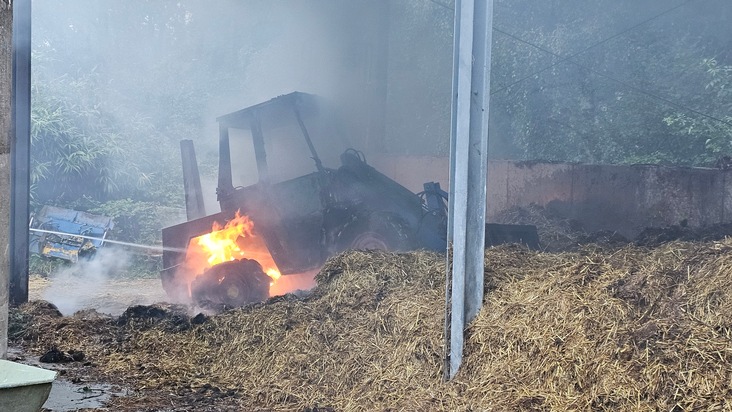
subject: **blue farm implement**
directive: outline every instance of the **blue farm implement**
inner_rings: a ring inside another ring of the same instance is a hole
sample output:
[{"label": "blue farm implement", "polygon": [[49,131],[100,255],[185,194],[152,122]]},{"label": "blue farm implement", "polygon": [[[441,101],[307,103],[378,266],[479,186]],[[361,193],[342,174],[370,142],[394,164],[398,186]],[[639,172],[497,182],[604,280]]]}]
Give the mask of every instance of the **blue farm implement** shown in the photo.
[{"label": "blue farm implement", "polygon": [[103,247],[108,234],[113,228],[114,224],[112,218],[73,210],[50,206],[44,206],[41,211],[31,216],[29,228],[30,232],[29,241],[29,252],[45,257],[61,259],[76,263],[80,258],[91,258],[97,250]]}]

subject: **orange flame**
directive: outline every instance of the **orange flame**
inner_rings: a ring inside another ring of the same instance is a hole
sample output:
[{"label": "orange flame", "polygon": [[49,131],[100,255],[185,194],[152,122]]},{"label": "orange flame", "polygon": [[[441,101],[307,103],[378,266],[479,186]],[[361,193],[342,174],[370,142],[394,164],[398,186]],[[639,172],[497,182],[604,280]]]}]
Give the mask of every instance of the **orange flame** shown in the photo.
[{"label": "orange flame", "polygon": [[262,266],[263,270],[271,279],[270,286],[270,296],[276,296],[299,290],[308,290],[315,286],[315,276],[318,270],[313,270],[298,274],[292,274],[282,277],[272,256],[263,239],[259,237],[254,229],[254,224],[249,217],[240,215],[238,211],[234,218],[223,226],[217,222],[214,223],[211,232],[191,239],[186,252],[184,269],[181,273],[187,283],[188,289],[186,295],[180,299],[191,299],[191,284],[196,277],[202,274],[211,267],[224,262],[245,258],[255,260]]},{"label": "orange flame", "polygon": [[198,246],[209,255],[207,261],[210,267],[223,262],[236,260],[243,257],[244,253],[236,242],[239,237],[253,237],[252,230],[253,224],[247,216],[240,216],[238,211],[234,220],[227,222],[226,226],[222,228],[218,222],[214,222],[212,232],[198,237],[194,239]]},{"label": "orange flame", "polygon": [[265,273],[276,281],[281,275],[270,253],[263,240],[254,233],[254,224],[248,217],[237,212],[235,218],[226,223],[223,227],[218,222],[214,222],[212,232],[191,239],[186,254],[186,263],[188,270],[197,276],[201,274],[207,269],[221,263],[244,258],[256,260],[262,266]]}]

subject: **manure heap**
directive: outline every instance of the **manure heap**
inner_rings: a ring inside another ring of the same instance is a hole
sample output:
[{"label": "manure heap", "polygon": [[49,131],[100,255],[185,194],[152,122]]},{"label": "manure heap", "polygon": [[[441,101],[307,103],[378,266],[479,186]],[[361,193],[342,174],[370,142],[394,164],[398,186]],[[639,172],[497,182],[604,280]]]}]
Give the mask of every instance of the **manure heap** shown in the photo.
[{"label": "manure heap", "polygon": [[86,312],[65,318],[48,312],[40,302],[32,303],[11,314],[11,339],[40,354],[54,346],[64,350],[83,350],[102,376],[132,386],[170,390],[208,386],[233,395],[244,410],[310,410],[318,405],[336,410],[615,410],[732,410],[732,240],[704,243],[671,243],[654,248],[627,246],[610,250],[590,245],[571,253],[536,253],[511,245],[486,251],[486,303],[466,334],[466,351],[462,368],[452,383],[441,383],[445,277],[445,256],[421,252],[401,254],[352,252],[330,259],[317,278],[318,286],[308,298],[283,297],[258,305],[232,310],[207,318],[189,318],[166,306],[131,309],[118,320]]}]

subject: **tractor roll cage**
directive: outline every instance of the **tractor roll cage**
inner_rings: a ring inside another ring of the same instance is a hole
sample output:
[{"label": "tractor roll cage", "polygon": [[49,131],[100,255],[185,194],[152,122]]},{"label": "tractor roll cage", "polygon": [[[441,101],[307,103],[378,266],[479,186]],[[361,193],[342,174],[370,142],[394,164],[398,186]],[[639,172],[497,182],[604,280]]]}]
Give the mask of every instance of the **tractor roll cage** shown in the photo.
[{"label": "tractor roll cage", "polygon": [[280,124],[286,119],[294,119],[297,123],[301,133],[306,142],[313,160],[318,171],[323,171],[324,169],[303,119],[318,113],[321,98],[314,95],[301,92],[295,92],[279,96],[265,102],[234,112],[218,117],[219,129],[219,171],[217,192],[220,200],[221,194],[233,191],[231,156],[229,137],[229,128],[250,130],[255,153],[259,183],[267,183],[269,175],[265,147],[263,129]]}]

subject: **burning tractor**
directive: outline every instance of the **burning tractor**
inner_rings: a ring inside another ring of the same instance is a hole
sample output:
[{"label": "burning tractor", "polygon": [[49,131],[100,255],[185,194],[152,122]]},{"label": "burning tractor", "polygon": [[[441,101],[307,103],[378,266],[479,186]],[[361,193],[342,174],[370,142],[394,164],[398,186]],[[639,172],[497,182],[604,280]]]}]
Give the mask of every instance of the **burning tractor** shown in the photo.
[{"label": "burning tractor", "polygon": [[[163,260],[162,283],[169,296],[180,301],[238,306],[267,299],[285,278],[317,271],[329,257],[348,249],[380,249],[394,251],[425,249],[444,252],[446,247],[447,195],[437,183],[426,183],[424,192],[415,194],[370,166],[362,153],[352,149],[341,150],[351,146],[316,96],[295,92],[219,117],[219,168],[217,198],[222,212],[207,216],[203,212],[200,183],[194,156],[188,165],[184,157],[184,171],[189,221],[163,229]],[[532,226],[492,224],[487,227],[487,244],[518,242],[538,247],[536,228]],[[336,169],[324,165],[341,163]]]}]

